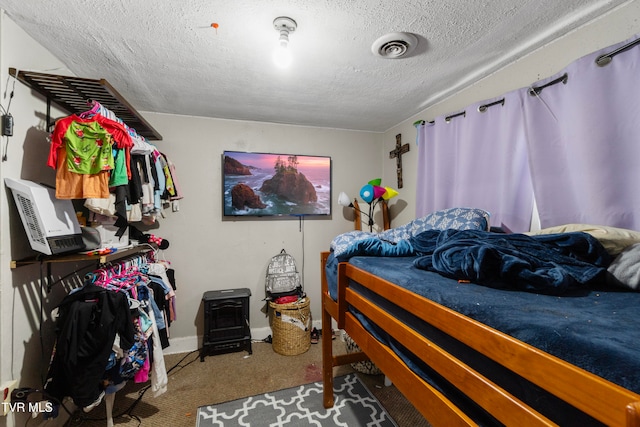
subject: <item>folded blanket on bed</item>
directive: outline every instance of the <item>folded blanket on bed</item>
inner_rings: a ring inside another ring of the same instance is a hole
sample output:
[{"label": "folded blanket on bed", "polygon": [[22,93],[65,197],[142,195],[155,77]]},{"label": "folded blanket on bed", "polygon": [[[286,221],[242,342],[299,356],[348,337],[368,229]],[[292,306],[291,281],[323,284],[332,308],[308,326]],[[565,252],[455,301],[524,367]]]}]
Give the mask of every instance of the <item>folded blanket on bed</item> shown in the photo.
[{"label": "folded blanket on bed", "polygon": [[365,232],[352,233],[354,234],[349,233],[350,239],[343,239],[346,243],[337,247],[333,252],[335,256],[340,262],[345,261],[354,256],[410,256],[415,253],[408,240],[401,240],[397,242],[388,241],[381,238],[377,235]]},{"label": "folded blanket on bed", "polygon": [[522,234],[502,234],[473,230],[451,230],[434,230],[426,231],[410,239],[411,245],[419,256],[414,263],[417,268],[438,272],[444,276],[497,288],[510,288],[541,293],[559,295],[571,290],[588,287],[595,281],[603,279],[607,268],[611,260],[610,256],[599,241],[587,233],[578,232],[530,236]]}]

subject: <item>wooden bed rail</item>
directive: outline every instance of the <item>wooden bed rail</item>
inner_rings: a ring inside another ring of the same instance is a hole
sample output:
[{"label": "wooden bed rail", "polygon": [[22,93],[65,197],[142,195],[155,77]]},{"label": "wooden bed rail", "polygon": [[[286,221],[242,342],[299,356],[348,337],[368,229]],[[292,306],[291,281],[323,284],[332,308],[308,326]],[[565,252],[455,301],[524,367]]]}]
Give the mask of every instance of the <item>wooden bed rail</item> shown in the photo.
[{"label": "wooden bed rail", "polygon": [[[399,306],[493,360],[602,422],[608,425],[626,425],[626,406],[633,402],[640,402],[640,396],[551,355],[452,310],[347,264],[345,275],[387,299],[391,299]],[[422,348],[417,341],[407,336],[401,342],[415,354],[421,354]],[[364,310],[359,304],[352,304],[359,310]],[[397,328],[407,328],[400,323]],[[378,317],[372,317],[378,323]],[[347,296],[347,302],[352,303]]]},{"label": "wooden bed rail", "polygon": [[366,353],[379,356],[371,359],[387,376],[404,396],[428,419],[433,426],[475,426],[476,423],[452,403],[439,391],[411,371],[407,371],[405,363],[388,347],[378,341],[369,334],[355,317],[348,315],[346,321],[347,326],[350,335]]},{"label": "wooden bed rail", "polygon": [[[605,424],[612,426],[640,427],[640,395],[634,393],[441,305],[406,290],[346,263],[340,264],[338,274],[338,302],[334,301],[329,294],[324,270],[328,253],[321,254],[322,282],[322,313],[323,329],[335,319],[374,363],[393,381],[396,386],[433,425],[473,425],[472,420],[444,396],[408,368],[404,362],[391,350],[372,336],[348,309],[351,305],[387,332],[411,352],[420,356],[423,361],[498,420],[507,425],[527,425],[546,426],[555,424],[484,376],[358,293],[349,288],[350,279],[389,300],[421,319]],[[365,357],[365,354],[333,356],[330,334],[323,334],[323,361],[324,407],[333,406],[333,367]]]},{"label": "wooden bed rail", "polygon": [[[387,332],[401,343],[411,343],[408,349],[415,353],[420,355],[421,359],[437,372],[441,373],[446,380],[455,385],[466,395],[488,412],[492,414],[504,425],[531,426],[550,426],[557,425],[533,409],[445,351],[413,330],[409,329],[396,318],[371,303],[353,291],[347,291],[347,301],[359,310],[362,314],[371,319],[376,319],[376,324]],[[362,346],[363,352],[372,354],[373,363],[385,365],[384,357],[379,360],[376,356],[379,351],[372,351],[371,338]],[[359,321],[352,314],[347,314],[350,330],[358,328]],[[407,396],[411,401],[410,394],[412,388],[408,387],[403,393],[408,392]],[[395,384],[397,380],[393,375],[393,371],[389,371],[391,379]]]}]

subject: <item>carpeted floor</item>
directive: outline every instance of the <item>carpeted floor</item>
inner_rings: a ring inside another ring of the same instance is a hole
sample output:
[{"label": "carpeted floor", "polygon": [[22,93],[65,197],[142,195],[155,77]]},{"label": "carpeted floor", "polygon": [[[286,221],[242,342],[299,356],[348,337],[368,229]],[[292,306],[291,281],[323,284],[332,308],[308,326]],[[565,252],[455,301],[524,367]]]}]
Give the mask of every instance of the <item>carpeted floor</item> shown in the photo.
[{"label": "carpeted floor", "polygon": [[[305,353],[295,356],[283,356],[273,351],[271,344],[255,341],[252,356],[245,351],[205,357],[204,362],[200,362],[199,353],[165,355],[165,362],[169,375],[168,393],[153,398],[152,392],[144,386],[130,382],[116,394],[114,412],[114,426],[163,426],[180,427],[195,426],[198,407],[296,386],[321,380],[321,344],[315,344]],[[401,394],[394,386],[387,387],[383,386],[384,376],[358,375],[394,419],[400,427],[411,427],[428,426],[427,422]],[[94,427],[104,427],[106,411],[104,402],[88,414],[75,413],[66,425],[70,427],[83,426]],[[335,352],[346,352],[345,345],[340,338],[333,341]],[[349,365],[335,368],[334,375],[343,375],[353,371]]]}]

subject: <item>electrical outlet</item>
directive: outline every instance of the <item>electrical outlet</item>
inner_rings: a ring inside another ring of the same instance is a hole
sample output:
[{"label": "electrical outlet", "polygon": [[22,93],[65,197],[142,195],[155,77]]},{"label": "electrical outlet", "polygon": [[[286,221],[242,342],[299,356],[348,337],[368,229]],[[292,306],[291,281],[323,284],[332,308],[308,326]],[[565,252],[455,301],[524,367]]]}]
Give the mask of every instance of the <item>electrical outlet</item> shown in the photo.
[{"label": "electrical outlet", "polygon": [[6,416],[9,411],[10,407],[9,403],[11,402],[11,397],[13,392],[17,385],[18,381],[16,380],[11,380],[4,383],[0,386],[0,391],[2,394],[2,408],[0,408],[0,412],[2,416]]}]

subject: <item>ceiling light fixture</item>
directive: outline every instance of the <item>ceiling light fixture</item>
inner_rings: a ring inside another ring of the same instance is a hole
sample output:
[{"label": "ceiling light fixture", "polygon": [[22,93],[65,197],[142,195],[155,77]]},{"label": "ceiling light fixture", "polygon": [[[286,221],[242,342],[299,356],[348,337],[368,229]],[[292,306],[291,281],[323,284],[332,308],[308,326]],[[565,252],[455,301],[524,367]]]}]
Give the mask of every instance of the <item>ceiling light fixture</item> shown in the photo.
[{"label": "ceiling light fixture", "polygon": [[288,67],[292,63],[292,58],[289,46],[289,33],[294,32],[297,27],[297,23],[292,19],[288,17],[278,17],[273,22],[274,28],[279,34],[278,45],[273,56],[276,65],[282,68]]}]

